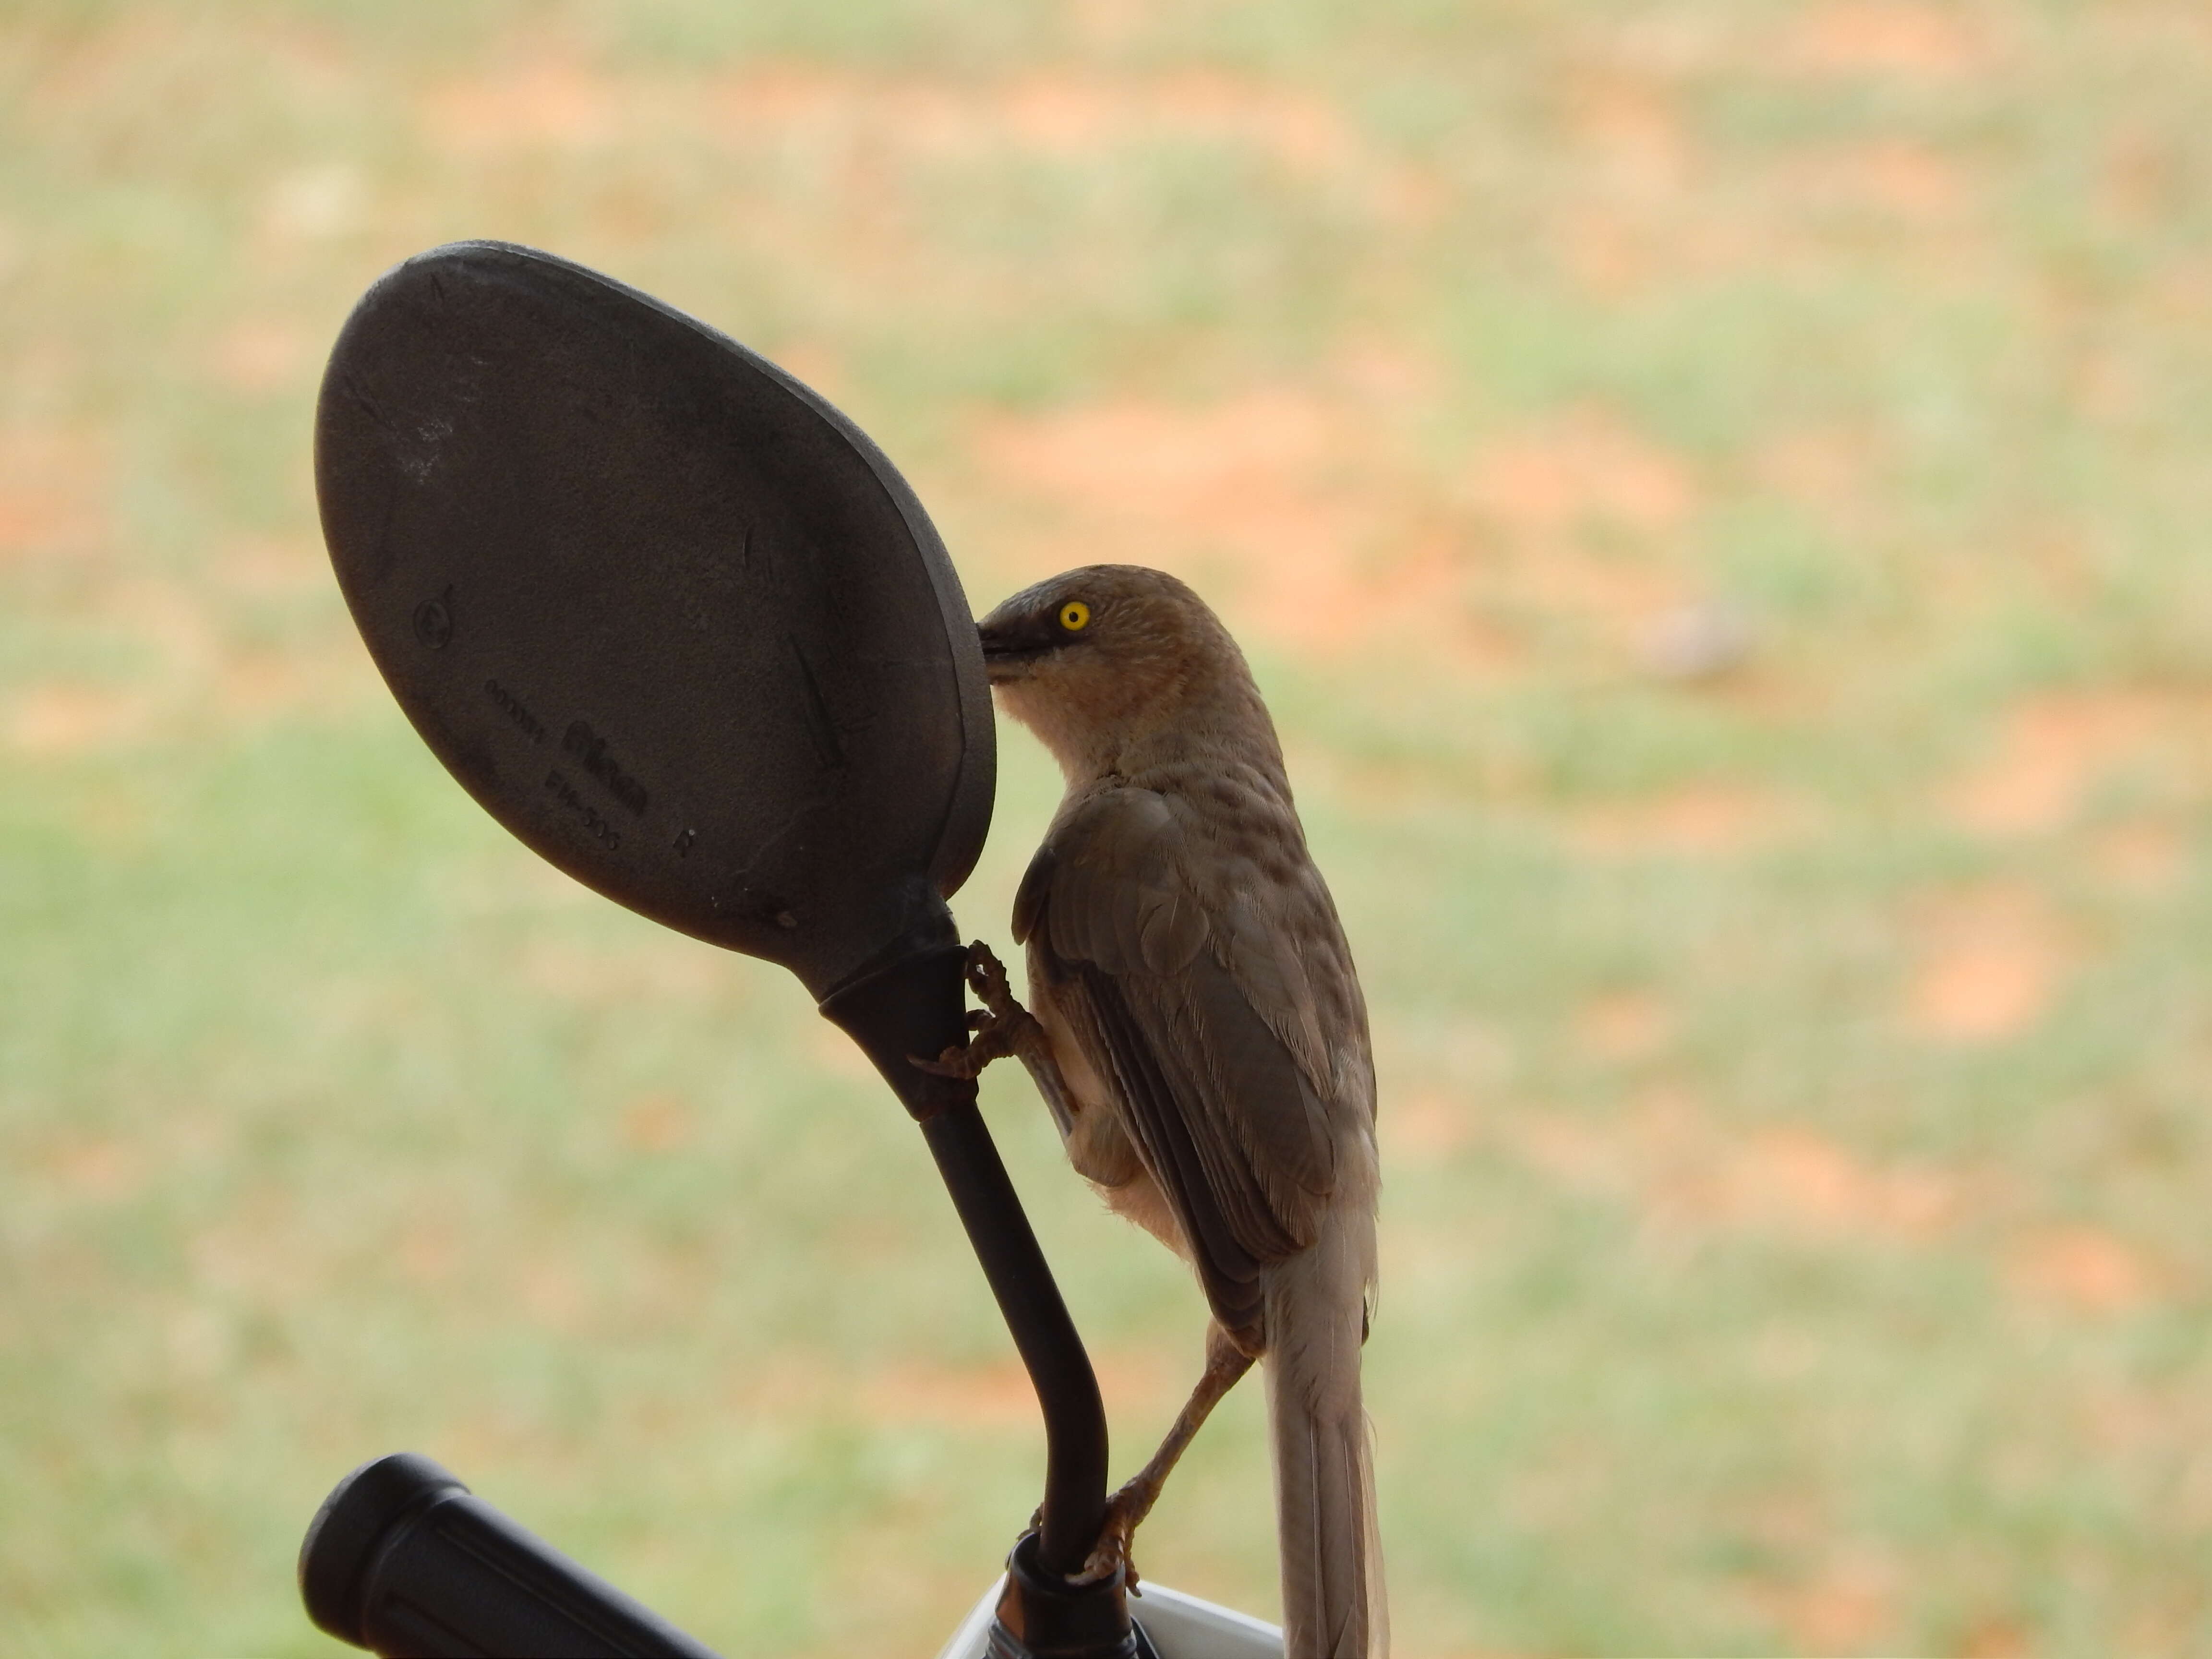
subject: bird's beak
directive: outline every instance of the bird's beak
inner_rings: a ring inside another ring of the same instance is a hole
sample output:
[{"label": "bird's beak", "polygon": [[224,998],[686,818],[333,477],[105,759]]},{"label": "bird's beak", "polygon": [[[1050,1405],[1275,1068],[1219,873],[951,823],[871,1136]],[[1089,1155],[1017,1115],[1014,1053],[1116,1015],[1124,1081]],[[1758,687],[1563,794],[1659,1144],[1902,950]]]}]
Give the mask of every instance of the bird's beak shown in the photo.
[{"label": "bird's beak", "polygon": [[994,685],[1026,678],[1033,663],[1060,643],[1060,635],[1047,617],[1028,613],[1008,615],[1002,610],[985,618],[977,629],[989,680]]}]

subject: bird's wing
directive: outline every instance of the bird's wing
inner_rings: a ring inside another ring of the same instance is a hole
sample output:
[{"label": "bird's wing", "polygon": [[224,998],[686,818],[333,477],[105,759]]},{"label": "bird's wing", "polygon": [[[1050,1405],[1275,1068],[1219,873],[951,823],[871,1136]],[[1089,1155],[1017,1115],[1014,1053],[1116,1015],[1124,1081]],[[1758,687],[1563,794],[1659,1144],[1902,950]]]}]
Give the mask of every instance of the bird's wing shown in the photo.
[{"label": "bird's wing", "polygon": [[1261,1315],[1260,1270],[1312,1243],[1336,1172],[1329,1121],[1332,1066],[1294,934],[1298,896],[1247,859],[1198,855],[1197,833],[1166,796],[1126,787],[1092,796],[1059,822],[1025,876],[1017,901],[1013,930],[1053,977],[1053,994],[1093,1066],[1115,1092],[1131,1135],[1179,1218],[1214,1314],[1230,1331],[1255,1336]]}]

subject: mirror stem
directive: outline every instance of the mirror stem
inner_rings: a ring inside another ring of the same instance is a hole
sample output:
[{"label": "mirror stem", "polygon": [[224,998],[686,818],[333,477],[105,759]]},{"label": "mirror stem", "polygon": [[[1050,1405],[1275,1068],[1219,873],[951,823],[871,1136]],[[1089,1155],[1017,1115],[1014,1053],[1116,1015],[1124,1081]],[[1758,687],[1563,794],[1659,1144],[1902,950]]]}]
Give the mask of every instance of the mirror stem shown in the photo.
[{"label": "mirror stem", "polygon": [[1064,1580],[1080,1571],[1103,1526],[1108,1455],[1107,1424],[1095,1372],[976,1103],[975,1082],[939,1077],[911,1066],[908,1056],[930,1056],[966,1042],[964,951],[945,916],[947,944],[926,945],[841,987],[819,1004],[823,1015],[854,1037],[918,1121],[1038,1395],[1047,1436],[1047,1478],[1042,1515],[1041,1565]]},{"label": "mirror stem", "polygon": [[1103,1406],[1094,1370],[978,1108],[971,1102],[922,1119],[921,1127],[1038,1395],[1046,1428],[1047,1464],[1040,1552],[1043,1566],[1064,1579],[1080,1572],[1103,1527],[1108,1444]]}]

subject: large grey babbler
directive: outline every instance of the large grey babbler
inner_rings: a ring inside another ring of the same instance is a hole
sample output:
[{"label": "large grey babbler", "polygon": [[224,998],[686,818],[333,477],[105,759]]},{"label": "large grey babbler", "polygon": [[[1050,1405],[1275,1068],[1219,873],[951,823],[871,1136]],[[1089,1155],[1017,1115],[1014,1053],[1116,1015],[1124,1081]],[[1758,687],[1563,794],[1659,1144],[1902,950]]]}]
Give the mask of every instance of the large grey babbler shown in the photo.
[{"label": "large grey babbler", "polygon": [[938,1065],[969,1074],[999,1054],[1019,1054],[1051,1106],[1073,1164],[1109,1202],[1192,1263],[1211,1309],[1205,1374],[1158,1455],[1114,1499],[1093,1571],[1110,1571],[1205,1416],[1257,1358],[1267,1376],[1288,1659],[1377,1659],[1388,1646],[1368,1430],[1359,1370],[1376,1275],[1376,1098],[1365,1005],[1334,902],[1307,850],[1273,726],[1241,652],[1217,617],[1178,579],[1149,568],[1106,564],[1073,570],[1013,595],[980,624],[989,678],[1006,710],[1039,736],[1066,772],[1066,793],[1017,896],[1012,933],[1025,944],[1031,1013],[1012,1000],[996,962],[978,945],[970,976],[989,1009],[967,1050],[949,1050]]}]

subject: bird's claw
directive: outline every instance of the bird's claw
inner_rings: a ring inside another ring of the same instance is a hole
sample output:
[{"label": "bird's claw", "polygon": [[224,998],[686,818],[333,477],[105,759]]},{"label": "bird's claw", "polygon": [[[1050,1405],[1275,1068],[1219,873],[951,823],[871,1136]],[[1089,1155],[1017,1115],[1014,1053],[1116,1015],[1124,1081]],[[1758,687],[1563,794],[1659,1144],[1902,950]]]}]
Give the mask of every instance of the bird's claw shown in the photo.
[{"label": "bird's claw", "polygon": [[993,1018],[1009,1019],[1027,1012],[1012,996],[1005,968],[986,944],[978,939],[970,945],[964,972],[969,987]]},{"label": "bird's claw", "polygon": [[981,939],[968,945],[967,982],[982,1007],[967,1010],[967,1029],[975,1033],[964,1046],[955,1044],[933,1060],[924,1060],[919,1055],[907,1055],[907,1062],[935,1078],[955,1078],[962,1082],[973,1082],[990,1063],[1017,1052],[1024,1029],[1033,1023],[1033,1015],[1015,1000],[1006,982],[1006,970]]},{"label": "bird's claw", "polygon": [[1081,1571],[1072,1581],[1082,1585],[1110,1580],[1118,1570],[1123,1574],[1123,1587],[1130,1594],[1139,1594],[1140,1576],[1131,1554],[1134,1529],[1143,1517],[1141,1510],[1129,1500],[1131,1494],[1127,1486],[1109,1499],[1105,1520],[1097,1540]]},{"label": "bird's claw", "polygon": [[909,1054],[908,1062],[919,1070],[934,1076],[963,1081],[973,1081],[991,1057],[975,1058],[975,1044],[947,1046],[935,1060]]},{"label": "bird's claw", "polygon": [[947,1047],[935,1060],[909,1055],[910,1064],[930,1074],[961,1080],[974,1080],[991,1061],[1018,1053],[1018,1040],[1034,1017],[1012,994],[1004,967],[988,946],[979,940],[970,945],[964,970],[967,984],[985,1007],[967,1012],[963,1023],[973,1034],[967,1044]]},{"label": "bird's claw", "polygon": [[909,1063],[930,1074],[961,1080],[974,1080],[990,1062],[1016,1052],[1010,1022],[1003,1022],[987,1013],[981,1016],[981,1023],[971,1014],[969,1023],[974,1034],[966,1044],[948,1046],[934,1060],[909,1055]]}]

